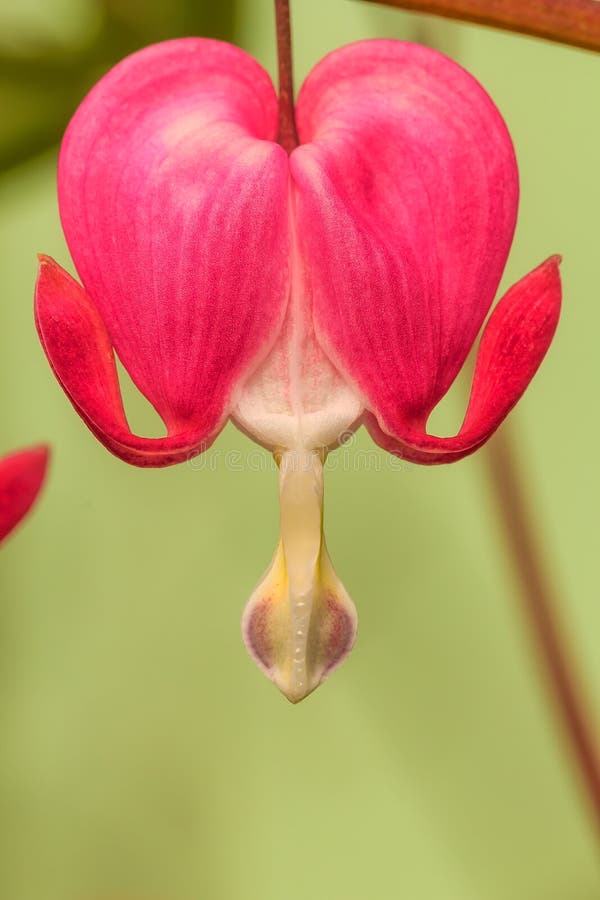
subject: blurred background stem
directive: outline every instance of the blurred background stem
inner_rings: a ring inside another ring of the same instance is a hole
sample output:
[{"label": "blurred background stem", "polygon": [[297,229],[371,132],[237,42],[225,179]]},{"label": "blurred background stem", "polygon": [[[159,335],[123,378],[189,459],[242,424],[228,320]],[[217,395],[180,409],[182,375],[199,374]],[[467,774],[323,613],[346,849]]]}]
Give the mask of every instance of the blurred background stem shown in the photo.
[{"label": "blurred background stem", "polygon": [[538,534],[539,532],[517,456],[510,425],[505,424],[489,445],[487,451],[495,499],[507,545],[520,586],[524,614],[531,628],[533,639],[539,652],[544,674],[571,749],[597,830],[600,838],[600,765],[598,755],[597,737],[586,699],[582,691],[569,643],[561,622],[559,597]]}]

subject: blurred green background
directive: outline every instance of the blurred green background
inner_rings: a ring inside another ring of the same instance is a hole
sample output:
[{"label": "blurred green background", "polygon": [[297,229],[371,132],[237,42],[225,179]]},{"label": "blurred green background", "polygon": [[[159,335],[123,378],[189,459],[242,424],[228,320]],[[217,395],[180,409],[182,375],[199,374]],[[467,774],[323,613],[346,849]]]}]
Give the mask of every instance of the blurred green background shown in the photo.
[{"label": "blurred green background", "polygon": [[[119,56],[149,41],[191,32],[230,37],[275,71],[271,0],[211,3],[69,0],[0,3],[0,206],[2,451],[47,439],[55,448],[51,477],[35,514],[2,549],[0,627],[0,897],[10,900],[452,900],[596,900],[600,895],[600,873],[592,828],[541,678],[519,607],[518,588],[496,517],[486,452],[449,468],[390,467],[382,451],[368,469],[355,470],[356,450],[372,449],[366,434],[328,474],[326,488],[326,528],[333,561],[359,609],[360,629],[356,651],[331,680],[299,707],[291,707],[248,659],[239,636],[240,611],[273,552],[277,531],[276,477],[268,465],[229,472],[222,458],[228,449],[251,450],[251,443],[229,426],[201,466],[142,472],[110,457],[75,415],[50,372],[34,333],[31,308],[38,250],[69,264],[55,200],[55,143],[86,88]],[[491,93],[509,123],[520,163],[522,191],[519,225],[504,284],[511,283],[553,252],[563,252],[564,316],[549,357],[510,423],[562,604],[562,614],[596,711],[600,702],[598,570],[598,423],[600,63],[592,54],[345,0],[298,0],[293,4],[297,83],[325,52],[348,41],[373,36],[408,38],[435,45],[468,67]],[[440,428],[456,429],[464,405],[464,386],[457,387],[435,419]],[[127,390],[133,425],[152,433],[156,425],[144,402]]]}]

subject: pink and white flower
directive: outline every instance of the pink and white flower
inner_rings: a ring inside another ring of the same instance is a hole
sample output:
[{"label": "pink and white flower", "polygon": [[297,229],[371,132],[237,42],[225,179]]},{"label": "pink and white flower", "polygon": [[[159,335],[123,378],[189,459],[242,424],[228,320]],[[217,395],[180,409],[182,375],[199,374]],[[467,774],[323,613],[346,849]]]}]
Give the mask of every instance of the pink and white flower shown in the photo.
[{"label": "pink and white flower", "polygon": [[[281,539],[271,566],[250,600],[243,617],[244,638],[251,655],[293,702],[305,697],[345,658],[356,634],[356,612],[329,559],[322,532],[323,460],[344,436],[364,423],[379,446],[414,463],[435,464],[459,460],[484,444],[523,393],[544,357],[557,325],[561,294],[557,256],[549,258],[510,289],[497,305],[483,330],[466,417],[456,437],[437,437],[427,433],[428,416],[456,378],[493,302],[513,237],[518,203],[518,175],[512,143],[500,114],[482,87],[458,65],[431,49],[391,40],[364,41],[335,51],[319,63],[304,82],[295,108],[300,145],[289,154],[277,142],[278,100],[270,78],[254,59],[234,46],[210,40],[186,38],[152,46],[123,60],[96,85],[76,112],[63,141],[59,165],[59,201],[64,230],[82,285],[48,257],[42,257],[36,296],[36,317],[41,340],[57,379],[92,432],[113,454],[137,466],[165,466],[185,460],[209,447],[228,420],[276,455],[280,467]],[[122,405],[114,353],[165,423],[166,437],[151,440],[131,433]]]}]

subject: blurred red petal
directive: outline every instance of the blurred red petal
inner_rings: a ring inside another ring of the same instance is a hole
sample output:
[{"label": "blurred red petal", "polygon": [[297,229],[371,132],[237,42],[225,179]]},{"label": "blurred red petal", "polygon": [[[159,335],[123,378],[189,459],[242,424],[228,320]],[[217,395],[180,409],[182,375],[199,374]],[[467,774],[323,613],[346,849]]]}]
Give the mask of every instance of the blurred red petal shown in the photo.
[{"label": "blurred red petal", "polygon": [[35,501],[43,484],[49,459],[49,449],[45,446],[38,446],[14,452],[0,459],[0,541],[4,540],[25,516]]}]

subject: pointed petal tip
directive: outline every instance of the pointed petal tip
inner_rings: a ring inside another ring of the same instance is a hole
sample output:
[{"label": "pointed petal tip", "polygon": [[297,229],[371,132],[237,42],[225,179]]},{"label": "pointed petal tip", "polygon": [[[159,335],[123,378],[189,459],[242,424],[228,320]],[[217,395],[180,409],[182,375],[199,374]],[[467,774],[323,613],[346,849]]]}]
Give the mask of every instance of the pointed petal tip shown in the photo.
[{"label": "pointed petal tip", "polygon": [[51,449],[49,445],[45,444],[38,444],[20,452],[28,457],[31,464],[32,468],[38,471],[42,477],[45,475],[48,467],[51,455]]},{"label": "pointed petal tip", "polygon": [[10,464],[15,470],[26,471],[41,479],[45,476],[51,454],[51,450],[49,445],[42,443],[15,450],[3,457],[0,462]]},{"label": "pointed petal tip", "polygon": [[279,684],[275,679],[273,682],[285,698],[292,706],[296,706],[313,693],[322,682],[322,680],[313,685],[307,686],[306,690],[293,692],[285,685]]},{"label": "pointed petal tip", "polygon": [[545,260],[535,269],[529,274],[532,275],[535,273],[545,274],[551,278],[560,280],[560,267],[563,261],[563,257],[562,254],[553,254]]},{"label": "pointed petal tip", "polygon": [[552,341],[559,320],[562,302],[562,286],[560,272],[562,258],[561,254],[553,254],[508,290],[490,317],[490,325],[493,321],[499,334],[506,326],[502,321],[502,315],[517,333],[520,327],[532,340],[531,360],[535,365],[531,378],[535,374]]},{"label": "pointed petal tip", "polygon": [[556,316],[555,329],[557,324],[562,304],[562,284],[560,272],[560,268],[563,261],[563,256],[557,253],[550,257],[542,264],[553,283],[553,290],[548,300],[557,310]]},{"label": "pointed petal tip", "polygon": [[38,266],[35,293],[35,300],[37,303],[37,298],[40,287],[40,282],[46,283],[47,280],[51,279],[58,283],[66,275],[70,277],[68,273],[59,265],[53,257],[44,253],[37,253],[36,256],[38,262]]}]

